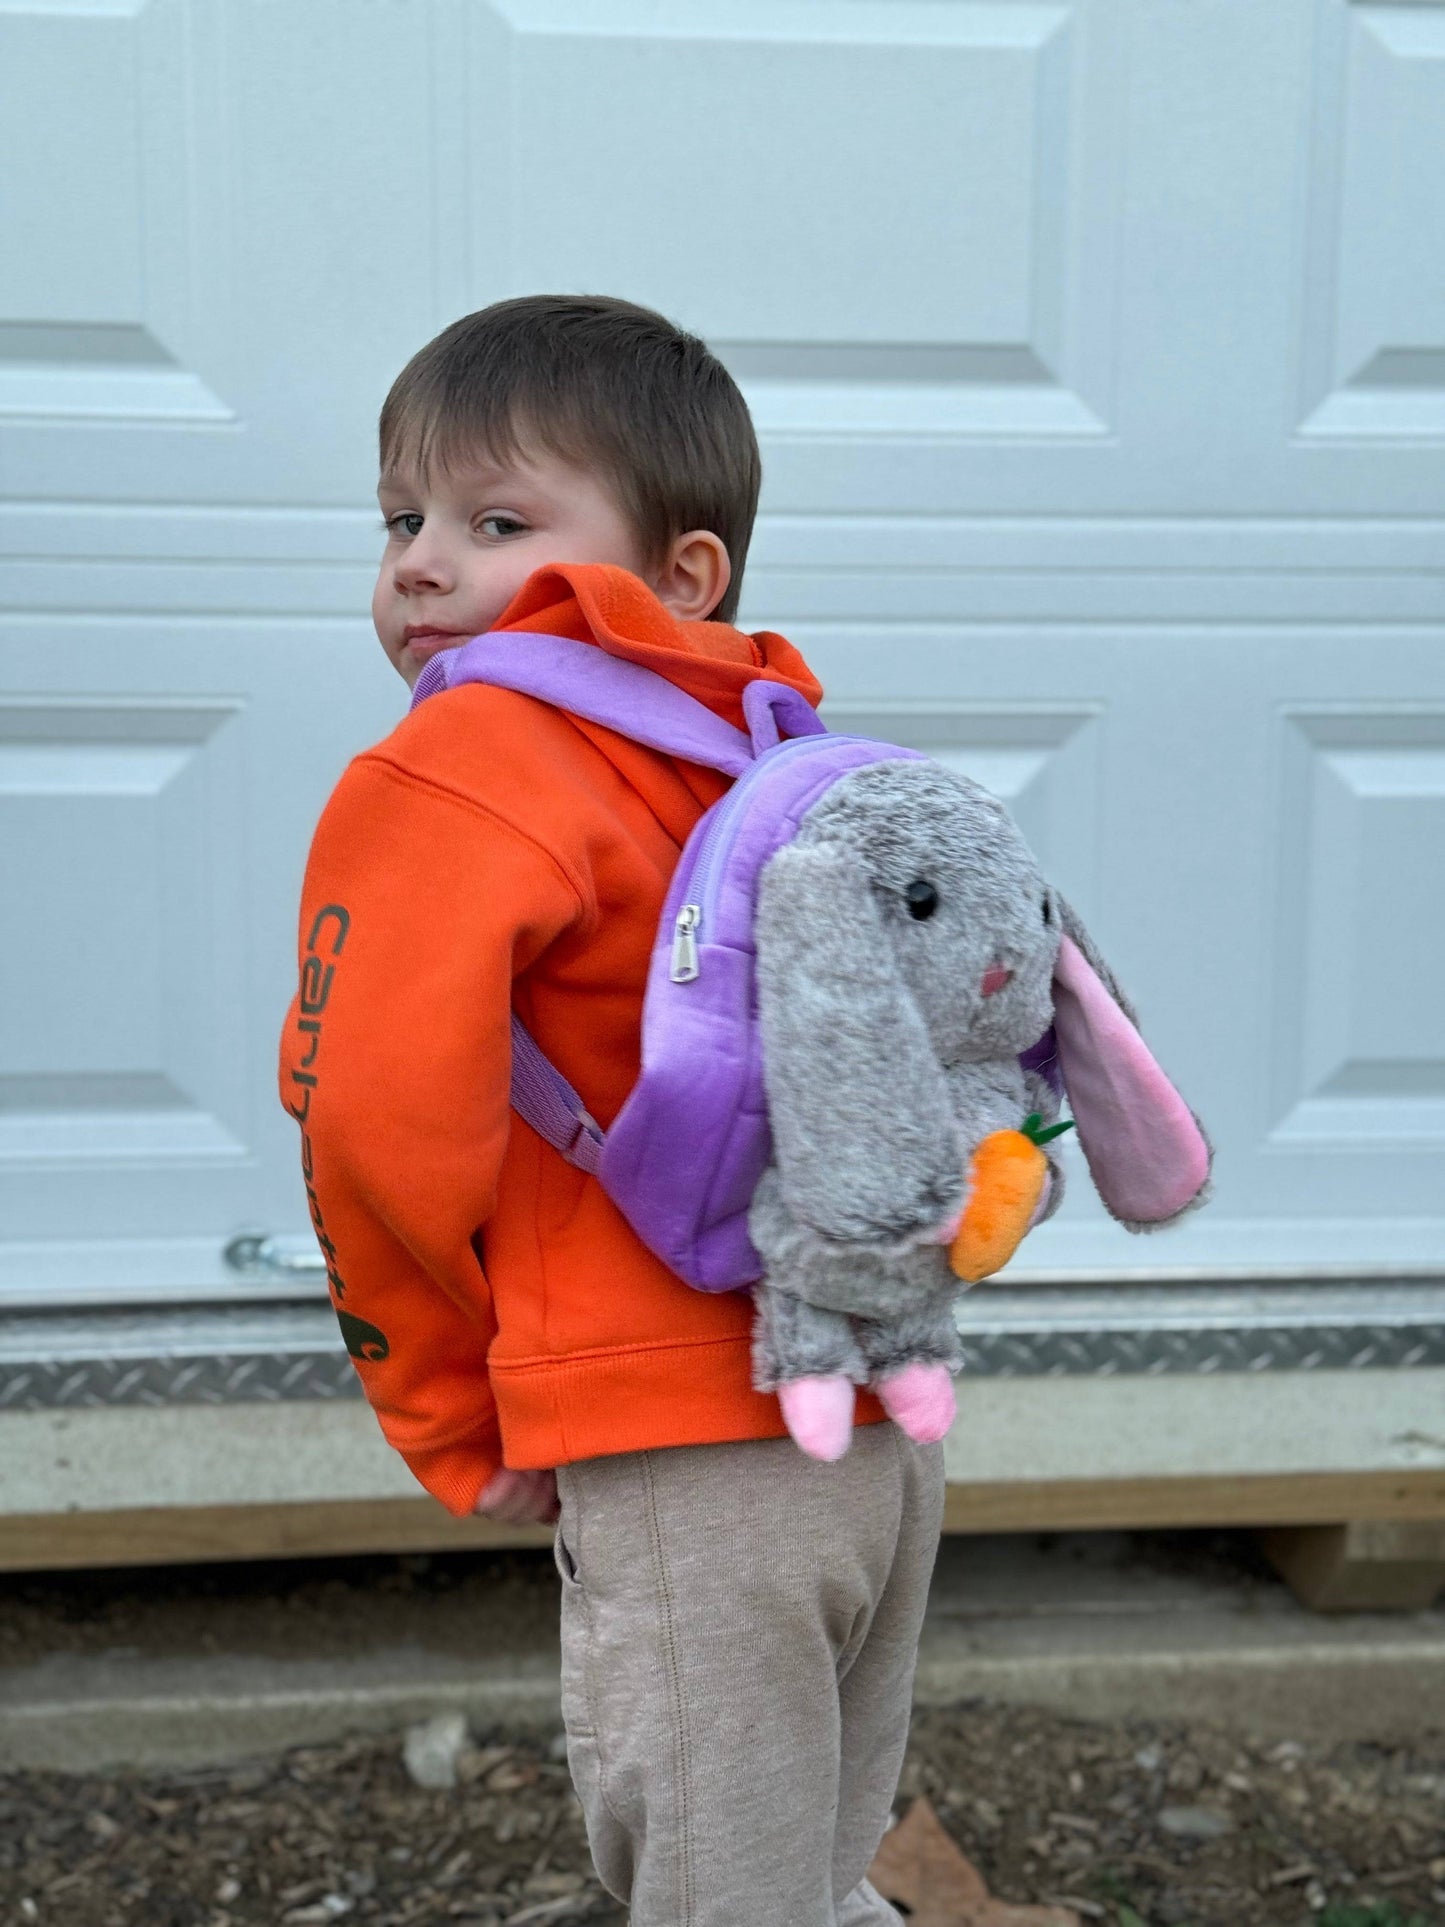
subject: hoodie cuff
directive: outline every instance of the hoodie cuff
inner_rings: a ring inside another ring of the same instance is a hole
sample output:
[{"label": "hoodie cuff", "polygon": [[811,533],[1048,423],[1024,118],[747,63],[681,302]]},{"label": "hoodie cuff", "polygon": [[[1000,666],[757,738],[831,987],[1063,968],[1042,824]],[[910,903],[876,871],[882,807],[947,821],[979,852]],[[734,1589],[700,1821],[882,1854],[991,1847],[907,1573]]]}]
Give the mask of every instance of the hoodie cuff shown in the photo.
[{"label": "hoodie cuff", "polygon": [[401,1451],[401,1457],[420,1484],[454,1516],[461,1518],[472,1514],[482,1489],[502,1464],[500,1445],[494,1426],[472,1437],[435,1447]]}]

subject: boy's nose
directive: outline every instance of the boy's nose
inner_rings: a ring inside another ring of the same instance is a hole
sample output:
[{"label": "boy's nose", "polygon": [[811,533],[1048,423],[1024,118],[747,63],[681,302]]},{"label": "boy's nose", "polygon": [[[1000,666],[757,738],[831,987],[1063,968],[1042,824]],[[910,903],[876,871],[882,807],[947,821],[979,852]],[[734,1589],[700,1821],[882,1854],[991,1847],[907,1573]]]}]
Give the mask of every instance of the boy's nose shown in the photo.
[{"label": "boy's nose", "polygon": [[395,565],[394,580],[398,588],[409,593],[424,591],[444,591],[451,586],[451,576],[443,556],[435,548],[421,548],[420,539],[412,543]]}]

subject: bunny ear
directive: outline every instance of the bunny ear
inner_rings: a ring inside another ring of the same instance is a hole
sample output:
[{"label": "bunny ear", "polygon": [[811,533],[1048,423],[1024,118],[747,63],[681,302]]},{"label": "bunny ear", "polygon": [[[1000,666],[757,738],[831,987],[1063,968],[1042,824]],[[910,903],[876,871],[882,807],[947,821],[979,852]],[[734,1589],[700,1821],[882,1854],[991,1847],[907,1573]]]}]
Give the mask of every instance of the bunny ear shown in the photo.
[{"label": "bunny ear", "polygon": [[768,1108],[783,1197],[793,1215],[831,1239],[888,1243],[916,1241],[955,1216],[963,1204],[964,1160],[943,1071],[917,1005],[904,981],[864,866],[849,849],[799,839],[777,851],[762,872],[756,918],[758,1007]]},{"label": "bunny ear", "polygon": [[1132,1230],[1154,1229],[1204,1201],[1213,1152],[1198,1122],[1149,1051],[1115,982],[1072,913],[1064,906],[1065,929],[1054,973],[1054,1021],[1060,1064],[1081,1145],[1098,1193],[1110,1213]]}]

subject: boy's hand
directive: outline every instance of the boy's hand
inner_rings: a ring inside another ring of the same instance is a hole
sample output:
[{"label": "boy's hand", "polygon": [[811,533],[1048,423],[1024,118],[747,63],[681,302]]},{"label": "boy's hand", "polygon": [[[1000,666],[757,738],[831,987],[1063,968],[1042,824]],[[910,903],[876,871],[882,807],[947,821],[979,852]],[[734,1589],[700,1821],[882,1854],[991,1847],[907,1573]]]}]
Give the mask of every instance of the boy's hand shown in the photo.
[{"label": "boy's hand", "polygon": [[555,1474],[550,1470],[516,1470],[501,1468],[484,1487],[474,1508],[476,1514],[509,1523],[524,1524],[554,1524],[560,1512]]}]

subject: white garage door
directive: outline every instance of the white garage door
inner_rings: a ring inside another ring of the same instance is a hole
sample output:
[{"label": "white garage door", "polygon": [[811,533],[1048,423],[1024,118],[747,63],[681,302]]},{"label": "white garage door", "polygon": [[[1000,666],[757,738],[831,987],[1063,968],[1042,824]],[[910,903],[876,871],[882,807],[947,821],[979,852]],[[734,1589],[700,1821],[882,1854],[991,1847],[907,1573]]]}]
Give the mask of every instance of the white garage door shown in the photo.
[{"label": "white garage door", "polygon": [[1445,909],[1445,7],[1316,0],[670,0],[0,0],[0,401],[6,534],[0,861],[0,1294],[10,1306],[293,1292],[294,1280],[234,1274],[222,1252],[241,1231],[307,1238],[293,1130],[273,1098],[272,1055],[292,976],[292,919],[309,827],[348,754],[388,730],[404,697],[369,635],[374,413],[401,361],[453,316],[517,291],[599,289],[651,302],[708,336],[746,384],[764,439],[768,486],[744,615],[793,634],[824,674],[836,720],[928,746],[1002,792],[1140,1000],[1153,1040],[1218,1137],[1218,1202],[1164,1240],[1128,1241],[1076,1185],[1067,1213],[1030,1243],[1029,1273],[1403,1271],[1445,1259]]}]

